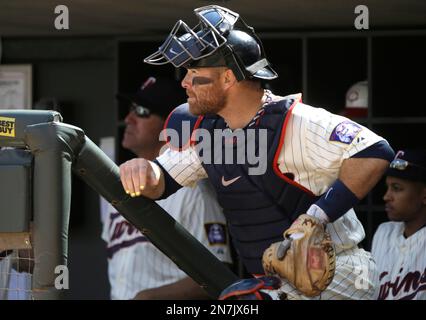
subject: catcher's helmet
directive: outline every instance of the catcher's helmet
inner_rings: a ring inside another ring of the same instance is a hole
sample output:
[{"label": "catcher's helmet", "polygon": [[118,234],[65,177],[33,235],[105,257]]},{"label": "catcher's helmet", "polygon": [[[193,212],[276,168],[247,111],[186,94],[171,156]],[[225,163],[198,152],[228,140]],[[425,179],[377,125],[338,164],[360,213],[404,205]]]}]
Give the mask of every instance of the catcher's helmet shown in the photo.
[{"label": "catcher's helmet", "polygon": [[256,35],[253,28],[249,26],[240,18],[238,14],[228,9],[214,5],[210,5],[193,10],[200,21],[192,30],[186,23],[180,20],[176,23],[166,40],[155,53],[144,59],[146,63],[157,65],[171,63],[176,67],[184,66],[189,68],[204,67],[226,66],[232,69],[238,80],[257,78],[267,80],[275,79],[278,75],[271,67],[267,61],[261,41]]}]

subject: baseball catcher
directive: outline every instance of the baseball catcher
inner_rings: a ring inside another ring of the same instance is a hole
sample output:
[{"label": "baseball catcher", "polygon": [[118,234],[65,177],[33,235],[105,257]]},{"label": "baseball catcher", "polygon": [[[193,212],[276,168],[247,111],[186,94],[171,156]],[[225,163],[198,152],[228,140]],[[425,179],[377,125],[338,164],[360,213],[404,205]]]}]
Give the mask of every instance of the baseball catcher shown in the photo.
[{"label": "baseball catcher", "polygon": [[[377,183],[394,157],[394,152],[385,139],[363,126],[349,119],[303,103],[300,93],[282,97],[265,88],[263,83],[278,77],[267,57],[261,41],[254,31],[237,13],[222,7],[212,5],[194,9],[198,24],[192,28],[180,19],[157,51],[143,60],[147,63],[155,65],[169,64],[187,69],[182,85],[188,96],[187,102],[176,108],[168,118],[167,128],[179,128],[184,120],[189,121],[191,134],[184,140],[182,131],[176,130],[181,137],[175,146],[171,141],[169,148],[147,166],[145,159],[133,159],[120,166],[120,176],[124,189],[154,199],[165,198],[183,186],[189,186],[206,177],[212,182],[226,217],[230,233],[239,257],[247,272],[253,275],[251,279],[239,281],[222,291],[221,299],[266,299],[280,299],[285,295],[289,300],[308,299],[374,299],[377,271],[372,255],[357,246],[365,237],[364,229],[353,208]],[[216,132],[229,133],[241,132],[244,137],[253,136],[251,148],[261,156],[256,169],[247,150],[242,151],[239,140],[215,136]],[[191,139],[198,132],[211,137],[211,144],[205,149],[204,140]],[[367,270],[364,281],[366,289],[358,287],[359,274],[356,270]],[[155,182],[147,179],[156,169],[160,173]],[[232,157],[233,161],[226,159],[227,150]]]}]

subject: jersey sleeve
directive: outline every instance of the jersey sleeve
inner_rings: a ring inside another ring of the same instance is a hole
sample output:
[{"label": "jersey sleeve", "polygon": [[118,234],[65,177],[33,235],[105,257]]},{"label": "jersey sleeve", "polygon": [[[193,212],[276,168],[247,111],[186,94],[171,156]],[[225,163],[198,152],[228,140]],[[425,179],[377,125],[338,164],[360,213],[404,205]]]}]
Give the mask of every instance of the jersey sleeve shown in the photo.
[{"label": "jersey sleeve", "polygon": [[294,181],[311,191],[316,195],[320,195],[327,191],[329,187],[337,178],[343,161],[374,144],[384,139],[365,127],[344,117],[331,113],[324,109],[310,106],[299,102],[293,109],[285,129],[283,143],[278,160],[278,166],[281,172],[285,174],[291,173],[294,177]]},{"label": "jersey sleeve", "polygon": [[330,166],[338,164],[343,160],[351,157],[357,153],[384,139],[373,132],[369,129],[349,119],[339,115],[333,114],[322,108],[314,108],[306,105],[301,107],[306,109],[306,117],[302,117],[306,120],[306,141],[308,148],[309,156],[317,162],[322,160],[326,156]]},{"label": "jersey sleeve", "polygon": [[207,174],[203,167],[199,158],[194,148],[190,147],[180,151],[168,148],[156,159],[161,165],[178,184],[185,186],[194,187],[197,181],[202,179],[207,178]]}]

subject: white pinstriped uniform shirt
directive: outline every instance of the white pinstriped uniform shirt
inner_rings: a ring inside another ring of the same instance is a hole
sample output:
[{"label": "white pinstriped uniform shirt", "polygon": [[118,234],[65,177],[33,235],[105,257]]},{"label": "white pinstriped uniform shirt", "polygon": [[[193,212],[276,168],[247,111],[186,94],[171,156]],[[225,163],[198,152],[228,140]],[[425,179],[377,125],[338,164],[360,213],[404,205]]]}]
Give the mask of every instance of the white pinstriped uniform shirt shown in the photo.
[{"label": "white pinstriped uniform shirt", "polygon": [[379,274],[379,286],[377,292],[378,299],[393,300],[405,299],[414,300],[426,300],[426,227],[424,227],[406,239],[403,234],[405,227],[404,222],[388,222],[380,225],[373,238],[372,253],[376,261]]},{"label": "white pinstriped uniform shirt", "polygon": [[[343,161],[366,148],[383,139],[379,136],[363,126],[355,124],[345,117],[333,114],[321,108],[316,108],[299,102],[293,109],[287,125],[284,142],[278,160],[278,166],[282,173],[294,173],[294,180],[317,195],[323,194],[338,177],[339,171]],[[180,185],[190,186],[200,179],[206,178],[207,174],[202,165],[194,149],[191,147],[180,152],[168,148],[157,160]],[[338,252],[353,247],[365,238],[365,232],[353,209],[351,209],[339,219],[327,226]],[[274,95],[274,100],[282,98]],[[336,131],[340,132],[340,136],[336,135]]]},{"label": "white pinstriped uniform shirt", "polygon": [[[176,282],[186,277],[185,273],[181,270],[166,256],[153,245],[136,229],[111,207],[110,212],[104,218],[102,238],[107,242],[108,258],[108,272],[111,288],[111,299],[131,299],[139,292],[146,289],[159,287]],[[195,188],[183,188],[166,199],[156,202],[163,208],[221,261],[231,263],[231,257],[228,238],[225,233],[225,219],[221,208],[218,204],[212,186],[206,181],[200,181]]]}]

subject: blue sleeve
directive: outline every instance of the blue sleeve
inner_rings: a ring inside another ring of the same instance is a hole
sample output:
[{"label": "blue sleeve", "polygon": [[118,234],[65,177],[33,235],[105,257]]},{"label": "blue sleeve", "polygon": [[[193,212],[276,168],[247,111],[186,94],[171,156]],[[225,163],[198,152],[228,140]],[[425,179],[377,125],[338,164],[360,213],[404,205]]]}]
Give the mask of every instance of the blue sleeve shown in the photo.
[{"label": "blue sleeve", "polygon": [[369,147],[353,155],[352,158],[377,158],[386,160],[390,162],[394,159],[395,155],[394,151],[388,143],[388,142],[384,140],[380,140],[382,141],[377,142]]},{"label": "blue sleeve", "polygon": [[183,187],[182,185],[178,184],[162,166],[157,160],[152,161],[154,162],[159,166],[163,173],[165,182],[165,189],[162,195],[157,199],[155,200],[159,200],[164,199],[168,197],[172,194],[176,192],[181,188]]},{"label": "blue sleeve", "polygon": [[360,201],[352,191],[338,178],[330,187],[326,193],[322,195],[318,201],[315,204],[321,208],[326,214],[331,222],[333,222],[339,218],[344,214],[350,209],[354,207]]}]

